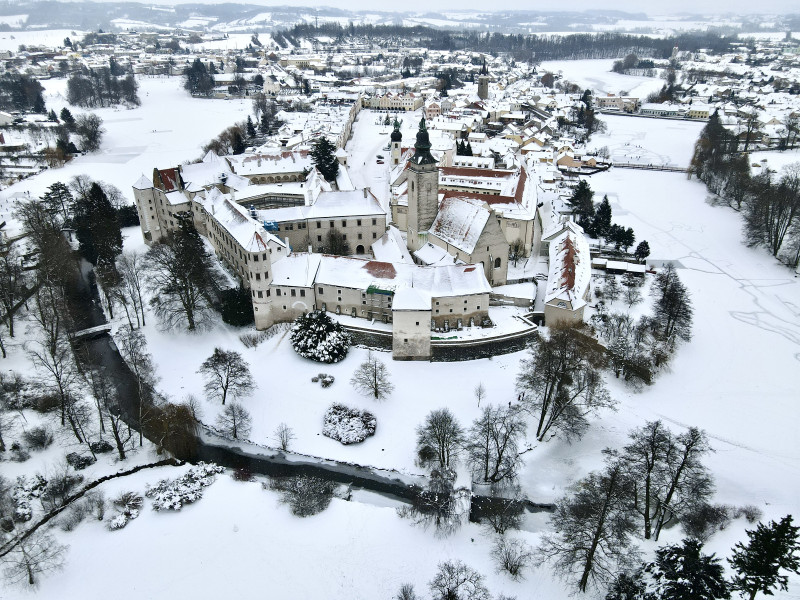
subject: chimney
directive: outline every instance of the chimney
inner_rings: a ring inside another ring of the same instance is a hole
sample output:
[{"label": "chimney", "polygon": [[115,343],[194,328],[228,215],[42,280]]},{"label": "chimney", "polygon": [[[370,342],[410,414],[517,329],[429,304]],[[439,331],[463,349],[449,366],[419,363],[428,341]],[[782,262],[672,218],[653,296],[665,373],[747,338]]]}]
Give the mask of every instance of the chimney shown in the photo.
[{"label": "chimney", "polygon": [[370,191],[370,187],[365,187],[364,186],[363,191],[364,198],[367,198]]}]

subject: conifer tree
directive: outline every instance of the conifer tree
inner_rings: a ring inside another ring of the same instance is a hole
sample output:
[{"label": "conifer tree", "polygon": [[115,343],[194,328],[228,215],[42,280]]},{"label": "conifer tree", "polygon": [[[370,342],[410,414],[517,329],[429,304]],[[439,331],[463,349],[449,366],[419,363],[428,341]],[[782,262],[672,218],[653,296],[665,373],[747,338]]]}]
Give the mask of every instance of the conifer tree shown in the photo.
[{"label": "conifer tree", "polygon": [[742,592],[749,600],[753,600],[758,592],[771,596],[777,587],[782,591],[788,591],[788,573],[800,574],[800,543],[797,538],[800,527],[792,525],[792,515],[787,515],[778,522],[772,521],[767,525],[758,522],[756,529],[746,531],[748,538],[747,546],[740,542],[735,545],[732,556],[728,561],[735,572],[732,582],[733,589]]}]

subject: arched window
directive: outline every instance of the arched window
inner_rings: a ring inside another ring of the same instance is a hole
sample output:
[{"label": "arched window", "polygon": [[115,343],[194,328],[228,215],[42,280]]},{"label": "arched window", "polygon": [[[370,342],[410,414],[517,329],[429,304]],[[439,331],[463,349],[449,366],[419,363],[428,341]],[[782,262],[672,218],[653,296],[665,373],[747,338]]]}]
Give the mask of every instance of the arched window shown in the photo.
[{"label": "arched window", "polygon": [[501,264],[501,257],[500,259],[499,257],[495,259],[494,264],[494,268],[500,268]]}]

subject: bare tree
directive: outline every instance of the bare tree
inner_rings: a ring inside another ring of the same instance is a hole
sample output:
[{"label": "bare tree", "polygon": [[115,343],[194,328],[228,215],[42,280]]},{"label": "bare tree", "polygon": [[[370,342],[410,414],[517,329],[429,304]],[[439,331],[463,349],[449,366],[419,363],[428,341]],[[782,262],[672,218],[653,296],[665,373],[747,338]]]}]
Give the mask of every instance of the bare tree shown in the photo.
[{"label": "bare tree", "polygon": [[231,436],[235,439],[239,439],[239,436],[246,438],[249,434],[252,426],[252,418],[249,412],[242,405],[235,401],[231,401],[217,417],[216,422],[217,427],[224,433]]},{"label": "bare tree", "polygon": [[623,297],[629,309],[634,305],[641,303],[643,299],[642,293],[638,287],[634,287],[626,287],[623,292]]},{"label": "bare tree", "polygon": [[91,388],[99,415],[99,420],[101,432],[109,431],[114,440],[120,460],[126,460],[126,452],[130,450],[133,435],[131,429],[123,420],[115,388],[104,369],[90,367],[85,370],[85,377]]},{"label": "bare tree", "polygon": [[15,245],[9,244],[5,249],[5,253],[0,253],[0,305],[4,313],[4,317],[10,337],[14,338],[14,316],[27,292],[27,278],[22,268],[22,259]]},{"label": "bare tree", "polygon": [[644,519],[644,539],[650,539],[652,535],[652,522],[655,517],[660,495],[664,492],[666,469],[666,462],[670,452],[674,449],[674,440],[670,431],[664,427],[661,421],[647,422],[643,427],[630,433],[631,443],[624,448],[623,458],[627,465],[626,469],[632,480],[633,504],[636,510]]},{"label": "bare tree", "polygon": [[376,400],[384,400],[390,395],[394,388],[389,378],[389,371],[385,364],[369,351],[367,359],[357,368],[351,379],[351,385],[360,393],[366,395],[370,395]]},{"label": "bare tree", "polygon": [[567,440],[580,437],[588,426],[588,417],[603,408],[612,408],[615,404],[605,389],[600,371],[605,362],[604,353],[595,340],[582,332],[582,325],[560,324],[551,327],[550,338],[538,337],[531,350],[531,358],[522,361],[521,370],[517,379],[517,386],[524,392],[526,408],[536,419],[536,437],[539,442],[561,433]]},{"label": "bare tree", "polygon": [[417,427],[417,448],[418,458],[421,464],[426,465],[433,463],[441,469],[450,469],[455,457],[459,454],[464,440],[464,431],[450,410],[443,408],[431,412],[426,418],[424,424]]},{"label": "bare tree", "polygon": [[483,581],[483,576],[463,562],[457,560],[439,563],[437,575],[429,582],[429,587],[433,600],[490,600],[491,596]]},{"label": "bare tree", "polygon": [[745,206],[745,236],[749,246],[765,246],[774,256],[778,257],[787,234],[792,230],[793,226],[800,218],[800,163],[795,163],[785,167],[781,177],[776,183],[771,180],[769,173],[755,177],[752,184],[752,192]]},{"label": "bare tree", "polygon": [[474,390],[474,394],[476,398],[478,407],[480,407],[481,401],[486,398],[486,391],[485,387],[481,381],[477,385]]},{"label": "bare tree", "polygon": [[26,581],[31,586],[36,584],[39,576],[62,568],[67,547],[58,543],[53,537],[41,531],[38,531],[17,544],[12,551],[2,557],[4,577],[9,584],[21,583]]},{"label": "bare tree", "polygon": [[533,552],[529,545],[518,539],[499,537],[495,541],[492,551],[492,557],[498,570],[507,572],[511,577],[515,581],[522,579],[522,574],[525,568],[531,563],[533,556]]},{"label": "bare tree", "polygon": [[413,584],[403,584],[395,597],[395,600],[419,600],[419,598],[414,590]]},{"label": "bare tree", "polygon": [[505,480],[514,480],[522,461],[519,454],[518,443],[525,431],[525,424],[517,409],[486,406],[479,418],[475,420],[467,435],[466,443],[467,459],[477,480],[486,483],[496,484]]},{"label": "bare tree", "polygon": [[414,524],[426,529],[433,526],[436,537],[445,538],[459,529],[467,516],[469,511],[469,500],[471,493],[467,488],[454,488],[455,471],[442,471],[435,469],[431,474],[429,484],[427,488],[416,487],[410,505],[406,505],[398,509],[398,516],[408,519]]},{"label": "bare tree", "polygon": [[145,269],[145,265],[144,256],[140,253],[128,251],[122,253],[117,262],[117,266],[122,280],[122,287],[123,293],[133,307],[136,317],[137,325],[146,326],[145,311],[143,297]]},{"label": "bare tree", "polygon": [[555,533],[545,535],[537,552],[539,563],[550,562],[560,574],[566,577],[573,575],[578,576],[578,591],[585,593],[591,584],[601,584],[611,580],[621,567],[635,559],[637,555],[630,538],[636,528],[635,519],[629,505],[630,494],[622,463],[611,455],[604,472],[592,472],[574,487],[573,494],[560,499],[550,520]]},{"label": "bare tree", "polygon": [[275,430],[273,439],[277,442],[281,450],[288,451],[291,443],[295,438],[293,431],[286,423],[280,423]]},{"label": "bare tree", "polygon": [[666,484],[659,496],[653,521],[654,537],[658,541],[662,529],[690,508],[707,500],[713,491],[713,482],[707,469],[701,462],[701,458],[711,450],[705,432],[697,428],[691,427],[684,433],[677,436],[666,460],[665,471]]},{"label": "bare tree", "polygon": [[206,381],[204,389],[209,399],[219,399],[224,405],[228,396],[237,397],[243,397],[251,395],[256,386],[247,363],[243,358],[241,354],[235,351],[226,351],[217,347],[211,356],[203,362],[197,372],[203,375]]},{"label": "bare tree", "polygon": [[40,375],[43,385],[57,395],[59,401],[62,427],[68,420],[79,442],[83,442],[76,423],[70,410],[74,402],[73,391],[79,377],[71,345],[68,338],[64,323],[65,305],[58,290],[49,285],[40,287],[34,297],[34,308],[32,312],[33,328],[36,336],[26,344],[28,355]]},{"label": "bare tree", "polygon": [[121,354],[132,373],[136,382],[137,418],[139,426],[139,445],[143,446],[143,429],[147,414],[153,406],[153,394],[156,382],[155,369],[152,361],[152,357],[147,350],[147,341],[141,331],[130,328],[121,327],[118,331],[116,339]]}]

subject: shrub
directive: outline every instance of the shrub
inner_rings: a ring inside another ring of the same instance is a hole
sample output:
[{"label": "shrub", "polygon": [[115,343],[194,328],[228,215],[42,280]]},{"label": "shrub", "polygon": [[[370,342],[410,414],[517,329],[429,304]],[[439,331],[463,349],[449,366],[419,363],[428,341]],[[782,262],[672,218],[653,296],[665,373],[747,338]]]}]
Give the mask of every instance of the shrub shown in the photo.
[{"label": "shrub", "polygon": [[23,462],[27,461],[31,457],[30,453],[20,446],[19,442],[14,442],[11,446],[11,460],[15,462]]},{"label": "shrub", "polygon": [[35,450],[42,450],[47,448],[54,442],[54,436],[48,427],[40,426],[28,430],[23,433],[23,437],[28,448]]},{"label": "shrub", "polygon": [[174,480],[163,480],[153,487],[148,487],[145,495],[152,500],[152,509],[158,511],[163,509],[179,511],[184,505],[198,501],[202,496],[202,489],[214,483],[215,475],[225,470],[221,467],[212,463],[207,464],[200,462],[197,466],[193,467],[183,476]]},{"label": "shrub", "polygon": [[686,533],[690,536],[704,542],[717,531],[725,528],[731,522],[733,510],[731,506],[725,505],[713,505],[706,503],[701,503],[685,513],[681,518],[681,522]]},{"label": "shrub", "polygon": [[233,475],[233,479],[237,481],[245,482],[249,482],[253,480],[253,476],[251,471],[247,467],[243,467],[234,470]]},{"label": "shrub", "polygon": [[315,515],[325,510],[329,505],[336,487],[333,482],[310,476],[300,475],[302,476],[273,478],[270,482],[270,488],[281,493],[281,501],[289,505],[291,512],[296,516],[303,517]]},{"label": "shrub", "polygon": [[316,376],[312,377],[311,380],[314,383],[320,383],[322,388],[327,388],[331,386],[335,380],[335,376],[323,373],[321,373]]},{"label": "shrub", "polygon": [[334,404],[325,412],[322,434],[346,445],[363,442],[368,437],[374,435],[376,428],[376,418],[368,411],[348,407],[341,404]]},{"label": "shrub", "polygon": [[66,454],[66,462],[76,470],[82,470],[96,462],[96,458],[89,455],[84,455],[74,452]]},{"label": "shrub", "polygon": [[521,579],[523,570],[529,565],[533,556],[531,548],[526,544],[520,540],[500,537],[495,542],[492,552],[492,557],[495,562],[498,571],[505,571],[515,580]]},{"label": "shrub", "polygon": [[112,531],[124,528],[129,522],[135,519],[139,516],[143,503],[143,498],[140,494],[133,492],[124,492],[112,501],[117,513],[108,521],[107,528]]},{"label": "shrub", "polygon": [[68,532],[74,530],[86,517],[91,511],[91,507],[86,501],[75,501],[60,516],[58,523],[59,527],[64,531]]},{"label": "shrub", "polygon": [[334,321],[323,311],[314,311],[296,319],[292,328],[290,338],[293,348],[300,356],[320,362],[331,363],[339,362],[346,357],[351,342],[350,337],[343,329],[340,323]]},{"label": "shrub", "polygon": [[761,509],[753,505],[748,505],[737,508],[734,513],[734,518],[739,518],[744,516],[747,522],[751,524],[761,520],[763,513]]},{"label": "shrub", "polygon": [[106,453],[112,451],[114,448],[111,443],[106,440],[102,439],[95,442],[90,442],[89,446],[93,452],[98,453]]},{"label": "shrub", "polygon": [[77,487],[84,481],[84,476],[77,474],[72,474],[63,469],[48,480],[45,488],[41,493],[40,497],[43,507],[47,510],[51,510],[64,505],[68,497],[72,495]]},{"label": "shrub", "polygon": [[47,413],[52,412],[60,407],[60,401],[58,397],[54,395],[42,395],[35,398],[32,402],[33,409],[41,413]]}]

